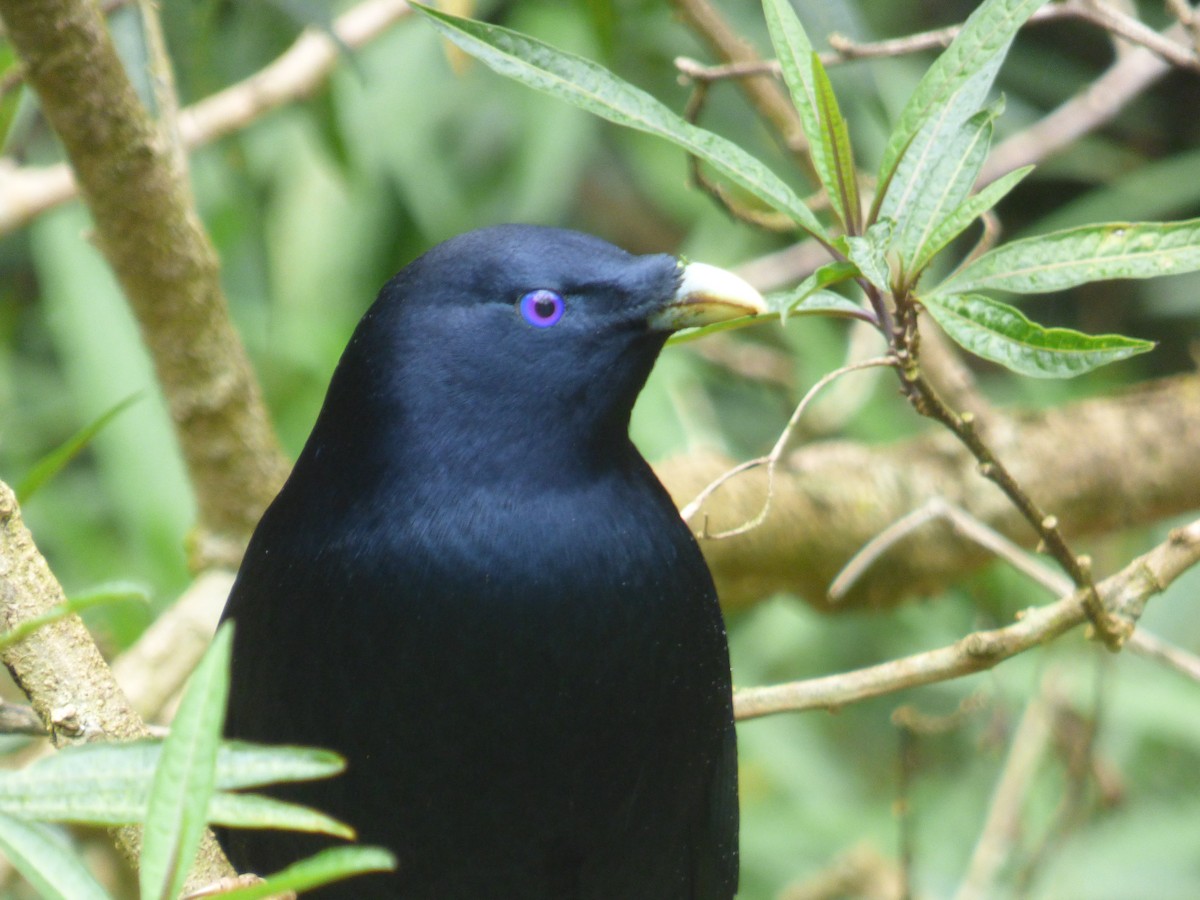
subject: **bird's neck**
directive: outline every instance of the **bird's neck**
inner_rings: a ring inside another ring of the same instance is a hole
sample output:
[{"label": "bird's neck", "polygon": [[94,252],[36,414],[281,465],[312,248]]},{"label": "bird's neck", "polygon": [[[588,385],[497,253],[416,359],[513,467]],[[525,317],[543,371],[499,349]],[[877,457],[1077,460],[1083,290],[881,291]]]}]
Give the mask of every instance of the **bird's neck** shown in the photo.
[{"label": "bird's neck", "polygon": [[503,489],[519,493],[605,477],[608,473],[646,465],[628,437],[629,412],[617,411],[605,420],[585,419],[580,410],[546,404],[533,409],[506,406],[502,397],[487,406],[435,397],[409,397],[407,403],[392,393],[383,398],[360,397],[355,405],[328,401],[297,464],[330,485],[352,481],[406,485],[423,493],[433,485],[449,486],[450,491]]}]

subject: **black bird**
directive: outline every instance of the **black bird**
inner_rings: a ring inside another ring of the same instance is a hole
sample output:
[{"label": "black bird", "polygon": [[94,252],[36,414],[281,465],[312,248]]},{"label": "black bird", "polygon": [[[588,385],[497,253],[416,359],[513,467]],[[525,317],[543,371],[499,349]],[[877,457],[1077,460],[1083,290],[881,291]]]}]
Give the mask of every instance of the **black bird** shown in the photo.
[{"label": "black bird", "polygon": [[[333,376],[322,410],[290,477],[254,533],[223,617],[237,623],[227,733],[236,739],[332,747],[349,760],[344,776],[280,792],[350,822],[364,843],[387,846],[398,855],[398,872],[346,881],[327,896],[491,900],[718,900],[735,895],[738,874],[736,753],[726,635],[711,577],[689,530],[627,434],[631,410],[670,331],[763,310],[758,293],[728,272],[662,255],[634,256],[587,234],[510,224],[471,232],[435,247],[392,278],[359,324]],[[320,845],[290,832],[238,831],[223,835],[232,859],[242,869],[268,874]]]}]

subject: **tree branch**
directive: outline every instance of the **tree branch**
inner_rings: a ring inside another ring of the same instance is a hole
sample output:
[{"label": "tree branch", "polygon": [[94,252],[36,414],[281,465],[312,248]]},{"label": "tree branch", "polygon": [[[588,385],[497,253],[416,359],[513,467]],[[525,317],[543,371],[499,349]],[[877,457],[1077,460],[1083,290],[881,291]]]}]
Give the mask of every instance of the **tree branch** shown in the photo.
[{"label": "tree branch", "polygon": [[[71,615],[43,626],[3,652],[0,657],[27,696],[56,746],[104,739],[129,740],[147,736],[149,732],[121,690],[78,615]],[[14,493],[0,481],[0,620],[7,630],[65,603],[65,596],[22,521]],[[207,835],[188,883],[196,887],[234,873],[213,837]],[[124,827],[113,831],[119,849],[134,865],[141,845],[140,828]]]},{"label": "tree branch", "polygon": [[[323,83],[338,63],[338,49],[324,31],[307,28],[286,52],[256,74],[184,109],[179,114],[179,134],[185,148],[192,150],[249,126],[270,111],[307,97]],[[38,215],[76,196],[77,189],[69,167],[65,164],[42,167],[14,167],[10,161],[0,159],[0,237],[23,226]],[[365,45],[411,11],[403,0],[366,0],[337,18],[332,29],[345,46],[353,48]]]},{"label": "tree branch", "polygon": [[[739,86],[752,106],[766,123],[771,126],[813,182],[818,183],[807,152],[808,146],[798,115],[787,94],[773,79],[750,78],[739,81]],[[687,25],[702,38],[722,60],[735,65],[761,65],[762,61],[751,44],[733,30],[715,6],[707,0],[672,0],[674,5]]]},{"label": "tree branch", "polygon": [[[766,687],[741,689],[735,693],[735,715],[740,721],[776,713],[820,709],[836,709],[846,704],[907,688],[935,683],[989,669],[1002,661],[1051,640],[1087,621],[1085,590],[1079,590],[1051,604],[1026,610],[1014,624],[998,629],[973,633],[948,646],[906,657],[856,671]],[[1172,532],[1167,540],[1097,585],[1097,590],[1109,613],[1121,618],[1139,615],[1148,598],[1165,590],[1179,575],[1200,561],[1200,519]]]},{"label": "tree branch", "polygon": [[[1092,81],[1079,93],[1027,128],[1001,142],[989,156],[978,179],[978,184],[983,185],[1014,169],[1046,159],[1113,119],[1132,99],[1142,93],[1171,70],[1170,65],[1147,49],[1138,48],[1120,56],[1109,69]],[[1183,32],[1181,26],[1173,26],[1163,34],[1167,36]]]},{"label": "tree branch", "polygon": [[[1023,518],[997,488],[979,476],[975,460],[950,434],[940,432],[879,448],[839,441],[813,443],[785,457],[775,473],[773,510],[758,529],[723,541],[701,542],[726,608],[739,608],[782,590],[797,594],[818,608],[834,609],[825,592],[845,563],[881,531],[937,496],[1026,547],[1034,541]],[[1190,375],[1145,384],[1112,397],[1093,399],[1050,410],[1030,413],[996,412],[986,433],[990,444],[1025,490],[1056,513],[1064,536],[1088,536],[1184,513],[1200,506],[1200,481],[1195,476],[1195,447],[1200,446],[1200,376]],[[914,594],[934,593],[991,560],[989,553],[945,523],[933,522],[900,543],[859,579],[836,609],[893,605]],[[766,473],[760,469],[741,474],[724,484],[701,509],[715,532],[755,517],[766,496]],[[700,454],[664,461],[656,469],[678,503],[686,503],[734,463],[718,454]]]},{"label": "tree branch", "polygon": [[34,4],[0,0],[0,11],[11,42],[23,60],[44,113],[67,151],[96,226],[95,239],[114,271],[136,315],[162,386],[198,501],[197,564],[235,557],[282,479],[287,469],[244,349],[230,321],[219,278],[218,260],[195,210],[190,186],[162,131],[141,104],[125,72],[96,5],[80,0],[48,0]]}]

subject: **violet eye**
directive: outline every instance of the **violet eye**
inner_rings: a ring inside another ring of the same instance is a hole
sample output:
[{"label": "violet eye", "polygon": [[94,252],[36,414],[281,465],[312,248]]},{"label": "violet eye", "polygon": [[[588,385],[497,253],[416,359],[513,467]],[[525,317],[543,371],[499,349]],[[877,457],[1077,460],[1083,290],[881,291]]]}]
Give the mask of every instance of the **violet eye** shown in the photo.
[{"label": "violet eye", "polygon": [[529,292],[522,296],[518,304],[518,308],[523,318],[530,324],[539,328],[545,328],[555,325],[563,316],[565,308],[564,300],[561,295],[551,290],[541,289]]}]

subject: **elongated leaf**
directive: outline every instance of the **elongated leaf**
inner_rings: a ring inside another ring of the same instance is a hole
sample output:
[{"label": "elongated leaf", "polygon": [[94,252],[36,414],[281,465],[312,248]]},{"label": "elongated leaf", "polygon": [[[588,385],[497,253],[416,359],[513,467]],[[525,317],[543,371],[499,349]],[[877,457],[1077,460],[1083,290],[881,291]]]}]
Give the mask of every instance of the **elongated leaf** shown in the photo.
[{"label": "elongated leaf", "polygon": [[143,588],[130,585],[113,585],[106,588],[99,588],[83,595],[71,598],[32,618],[22,621],[9,630],[0,634],[0,651],[20,641],[38,629],[53,622],[84,610],[132,599],[149,600]]},{"label": "elongated leaf", "polygon": [[887,256],[888,249],[892,242],[896,223],[891,218],[881,218],[868,228],[862,237],[850,236],[839,238],[835,245],[844,252],[850,262],[857,266],[862,276],[882,292],[891,291],[891,276]]},{"label": "elongated leaf", "polygon": [[1031,165],[1007,173],[981,189],[978,194],[969,197],[945,217],[926,237],[912,265],[911,274],[915,276],[928,266],[935,256],[972,223],[995,205],[1036,167]]},{"label": "elongated leaf", "polygon": [[77,854],[43,824],[23,821],[0,813],[0,853],[33,887],[43,900],[108,900],[108,895],[81,862]]},{"label": "elongated leaf", "polygon": [[220,895],[223,900],[259,900],[289,891],[304,892],[332,882],[356,875],[372,872],[390,871],[396,868],[396,858],[388,851],[375,847],[355,846],[328,849],[290,866],[260,883],[236,889]]},{"label": "elongated leaf", "polygon": [[[880,215],[895,218],[899,224],[896,244],[907,271],[913,270],[915,260],[921,255],[924,245],[946,217],[969,196],[990,148],[994,120],[1004,105],[999,101],[972,117],[952,134],[944,147],[932,157],[923,178],[907,180],[908,195],[900,199],[898,191],[890,191],[880,211]],[[898,197],[902,206],[893,209],[891,201],[892,196]],[[909,159],[907,154],[900,163],[900,170],[904,169]],[[899,178],[892,183],[897,186],[907,179]]]},{"label": "elongated leaf", "polygon": [[19,503],[24,504],[45,484],[78,455],[109,422],[142,397],[140,391],[125,398],[73,434],[68,440],[41,459],[34,466],[16,486],[15,490]]},{"label": "elongated leaf", "polygon": [[[150,787],[162,751],[162,742],[150,740],[125,743],[101,743],[72,746],[20,770],[0,772],[0,812],[41,820],[105,825],[140,824],[145,817]],[[344,761],[331,751],[224,742],[217,753],[216,786],[223,790],[254,787],[274,783],[327,777],[343,771]],[[217,821],[215,810],[221,810],[218,792],[209,807],[209,821]],[[250,825],[225,819],[221,823]]]},{"label": "elongated leaf", "polygon": [[950,337],[970,352],[1024,375],[1046,378],[1072,377],[1152,349],[1153,343],[1115,335],[1094,336],[1063,328],[1047,328],[1032,322],[1017,309],[983,295],[955,295],[922,298],[927,310]]},{"label": "elongated leaf", "polygon": [[[895,190],[903,197],[912,194],[911,181],[924,184],[932,163],[947,139],[981,108],[1014,36],[1022,25],[1045,0],[987,0],[969,17],[957,37],[928,70],[910,98],[885,146],[879,174],[880,203]],[[903,173],[897,168],[902,156],[912,156]],[[892,210],[900,209],[904,203],[893,200]]]},{"label": "elongated leaf", "polygon": [[821,289],[810,294],[787,309],[787,317],[812,315],[864,319],[873,322],[873,314],[854,301],[832,291]]},{"label": "elongated leaf", "polygon": [[823,167],[832,170],[834,185],[826,187],[830,197],[848,233],[857,234],[861,229],[860,221],[862,214],[857,183],[857,174],[847,124],[841,112],[828,75],[817,54],[811,55],[812,77],[815,87],[821,121],[821,140],[818,151],[825,159]]},{"label": "elongated leaf", "polygon": [[143,900],[171,900],[179,894],[205,829],[209,803],[215,787],[217,757],[228,694],[232,628],[227,622],[217,632],[210,647],[193,673],[172,723],[171,731],[163,744],[147,808],[139,873],[139,886]]},{"label": "elongated leaf", "polygon": [[751,325],[762,322],[773,317],[776,313],[769,312],[755,316],[745,316],[694,328],[688,328],[672,334],[667,341],[668,345],[686,343],[715,333],[739,329]]},{"label": "elongated leaf", "polygon": [[332,750],[285,746],[265,746],[236,741],[224,741],[218,751],[216,775],[216,786],[222,790],[252,788],[276,783],[320,779],[339,774],[345,769],[345,760]]},{"label": "elongated leaf", "polygon": [[[811,296],[816,294],[831,286],[857,278],[861,274],[857,266],[850,262],[838,260],[820,267],[791,290],[772,294],[765,298],[769,309],[779,312],[784,319],[792,310],[801,305]],[[834,294],[847,303],[852,302]]]},{"label": "elongated leaf", "polygon": [[789,316],[826,316],[838,318],[853,318],[874,322],[873,313],[851,300],[834,292],[822,289],[807,292],[802,299],[795,299],[794,292],[781,292],[764,297],[770,310],[766,313],[729,320],[674,333],[667,341],[668,345],[686,343],[715,333],[733,330],[763,322],[777,316],[783,324]]},{"label": "elongated leaf", "polygon": [[499,73],[615,123],[664,138],[704,160],[725,177],[771,207],[788,216],[800,228],[821,239],[826,239],[824,228],[791,188],[756,158],[725,138],[691,125],[652,96],[622,80],[595,63],[508,29],[458,17],[414,3],[413,7],[428,17],[432,24],[452,42]]},{"label": "elongated leaf", "polygon": [[1200,218],[1171,223],[1109,223],[1084,226],[1011,242],[994,249],[961,269],[936,289],[937,294],[964,293],[981,289],[1009,291],[1016,293],[1042,293],[1064,289],[1092,281],[1128,278],[1147,278],[1185,273],[1200,270]]},{"label": "elongated leaf", "polygon": [[764,16],[785,84],[789,90],[812,155],[814,164],[823,185],[832,197],[833,173],[821,170],[824,160],[818,159],[815,149],[820,144],[821,128],[815,89],[811,79],[813,47],[789,0],[763,0]]},{"label": "elongated leaf", "polygon": [[[809,148],[814,167],[835,213],[848,231],[858,232],[857,220],[860,215],[853,161],[847,132],[826,74],[799,19],[788,0],[763,0],[764,14],[784,79],[792,96]],[[847,190],[854,191],[852,202]]]},{"label": "elongated leaf", "polygon": [[245,828],[267,828],[328,834],[352,840],[356,835],[352,828],[330,816],[310,808],[260,795],[217,792],[212,796],[208,809],[208,822],[220,825]]}]

